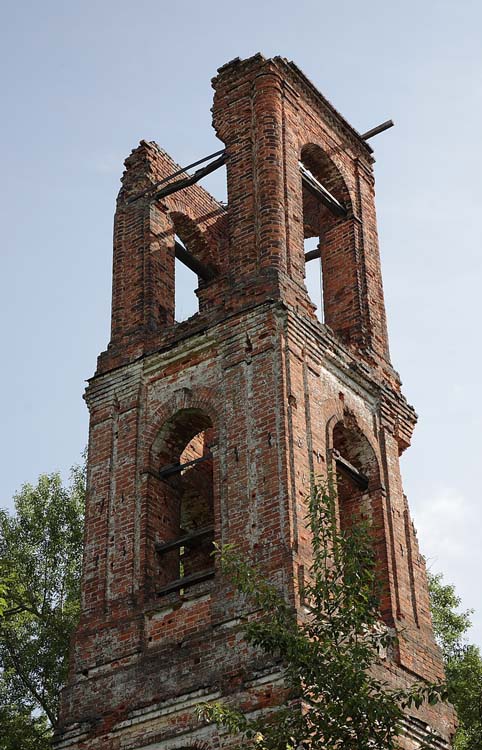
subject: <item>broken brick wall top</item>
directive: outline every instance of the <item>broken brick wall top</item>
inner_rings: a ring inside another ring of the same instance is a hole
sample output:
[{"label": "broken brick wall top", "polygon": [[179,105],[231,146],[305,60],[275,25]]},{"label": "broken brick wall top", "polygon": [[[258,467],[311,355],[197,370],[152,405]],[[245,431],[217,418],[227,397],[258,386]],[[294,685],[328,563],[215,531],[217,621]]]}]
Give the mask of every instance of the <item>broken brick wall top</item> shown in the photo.
[{"label": "broken brick wall top", "polygon": [[[348,345],[382,369],[393,385],[398,381],[390,366],[375,214],[371,149],[294,65],[281,58],[266,59],[259,54],[245,61],[235,60],[222,67],[214,81],[213,124],[226,149],[228,206],[222,205],[197,183],[159,199],[154,188],[178,172],[176,179],[187,175],[157,144],[143,141],[127,160],[115,218],[112,327],[111,344],[98,363],[101,372],[171,344],[188,333],[238,311],[272,298],[315,320],[315,309],[306,291],[304,237],[319,236],[323,274],[325,323]],[[210,271],[198,282],[199,314],[184,324],[174,323],[175,255],[174,235],[180,237],[191,255]],[[302,183],[300,160],[342,206],[345,214],[334,216]]]}]

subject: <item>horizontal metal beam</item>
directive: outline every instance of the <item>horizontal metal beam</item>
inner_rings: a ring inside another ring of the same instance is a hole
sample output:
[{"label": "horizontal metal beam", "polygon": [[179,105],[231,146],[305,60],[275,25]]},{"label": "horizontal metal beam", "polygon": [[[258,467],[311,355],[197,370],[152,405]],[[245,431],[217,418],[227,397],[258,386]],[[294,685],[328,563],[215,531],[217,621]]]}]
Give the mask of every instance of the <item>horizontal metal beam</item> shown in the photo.
[{"label": "horizontal metal beam", "polygon": [[210,281],[215,277],[216,273],[214,269],[206,265],[193,256],[181,243],[176,240],[175,243],[175,257],[200,278],[205,281]]},{"label": "horizontal metal beam", "polygon": [[344,473],[349,478],[363,491],[368,490],[369,481],[367,477],[337,451],[333,448],[332,455],[336,464],[337,469]]},{"label": "horizontal metal beam", "polygon": [[155,595],[161,596],[174,591],[179,590],[191,585],[201,582],[215,576],[215,568],[210,568],[173,581],[157,590]]},{"label": "horizontal metal beam", "polygon": [[209,460],[213,458],[212,454],[208,454],[197,459],[187,462],[183,464],[178,463],[169,465],[160,470],[159,475],[160,478],[164,478],[170,476],[174,474],[179,473],[185,469]]},{"label": "horizontal metal beam", "polygon": [[224,151],[221,156],[211,163],[195,172],[190,176],[174,182],[167,185],[154,193],[153,198],[154,200],[158,200],[194,184],[204,177],[213,172],[225,164],[227,157],[226,153]]},{"label": "horizontal metal beam", "polygon": [[305,253],[304,257],[306,262],[319,258],[321,258],[321,251],[319,247]]},{"label": "horizontal metal beam", "polygon": [[214,532],[214,526],[210,524],[210,526],[199,529],[170,541],[163,543],[156,543],[155,547],[157,552],[161,554],[183,546],[191,547],[205,538],[210,536],[212,539]]},{"label": "horizontal metal beam", "polygon": [[333,213],[338,216],[347,217],[347,208],[337,200],[304,166],[301,162],[299,164],[302,177],[302,181],[303,185],[316,195],[323,204]]},{"label": "horizontal metal beam", "polygon": [[394,122],[390,119],[371,129],[362,134],[361,137],[363,140],[367,140],[394,126]]},{"label": "horizontal metal beam", "polygon": [[[176,187],[177,185],[193,178],[193,182],[196,182],[206,174],[208,174],[224,164],[227,157],[224,149],[222,149],[178,170],[170,175],[164,178],[152,188],[151,188],[131,197],[127,201],[128,205],[148,195],[152,195],[153,191],[157,191],[153,198],[163,197],[157,194],[159,187],[169,181],[181,174],[185,173],[189,169],[205,162],[219,155],[220,158],[205,168],[196,172],[192,176],[176,182],[172,184],[174,188],[171,192],[181,189],[186,185],[180,187]],[[170,184],[166,189],[172,186]],[[222,163],[219,162],[222,158]],[[163,193],[165,195],[170,193]]]},{"label": "horizontal metal beam", "polygon": [[214,158],[220,155],[225,153],[225,148],[215,152],[180,169],[162,180],[158,183],[157,187],[184,173],[190,169]]}]

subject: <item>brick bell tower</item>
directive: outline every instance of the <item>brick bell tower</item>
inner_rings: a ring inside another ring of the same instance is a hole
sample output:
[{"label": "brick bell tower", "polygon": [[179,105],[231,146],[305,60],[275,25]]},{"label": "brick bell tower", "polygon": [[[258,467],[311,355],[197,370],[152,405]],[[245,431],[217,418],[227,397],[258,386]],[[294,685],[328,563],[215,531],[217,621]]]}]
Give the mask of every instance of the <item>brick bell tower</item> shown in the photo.
[{"label": "brick bell tower", "polygon": [[[195,710],[200,701],[228,697],[247,711],[263,710],[282,701],[281,672],[245,646],[239,626],[242,606],[210,556],[212,542],[235,542],[300,607],[300,583],[310,563],[310,543],[304,523],[311,476],[333,469],[337,475],[340,523],[347,524],[352,508],[361,501],[370,510],[379,570],[385,590],[382,606],[384,621],[399,632],[398,650],[386,661],[387,681],[402,685],[416,678],[439,679],[443,674],[441,659],[433,638],[425,570],[400,479],[399,456],[409,444],[417,416],[400,393],[400,380],[390,364],[377,237],[371,148],[292,62],[258,56],[225,64],[214,80],[213,124],[226,149],[191,178],[155,143],[142,142],[127,159],[115,217],[111,340],[85,393],[90,413],[87,508],[81,620],[72,645],[70,678],[62,699],[62,724],[55,743],[56,750],[165,750],[230,748],[234,740],[197,720]],[[449,707],[438,706],[407,714],[405,748],[416,748],[430,725],[441,735],[433,748],[448,748],[454,719]],[[175,257],[197,272],[199,312],[181,324],[174,319]],[[219,203],[195,181],[221,162],[227,166],[228,206]],[[305,285],[305,265],[321,261],[325,322],[320,324]],[[319,237],[317,249],[305,252],[304,239]]]}]

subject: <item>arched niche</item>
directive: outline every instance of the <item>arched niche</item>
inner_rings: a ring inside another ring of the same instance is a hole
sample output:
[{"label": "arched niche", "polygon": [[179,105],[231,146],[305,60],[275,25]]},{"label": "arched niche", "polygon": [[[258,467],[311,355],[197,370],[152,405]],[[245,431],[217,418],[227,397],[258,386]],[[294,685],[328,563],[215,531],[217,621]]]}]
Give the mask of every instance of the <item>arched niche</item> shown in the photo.
[{"label": "arched niche", "polygon": [[391,602],[389,584],[387,541],[388,520],[386,516],[385,493],[381,483],[379,464],[374,448],[352,417],[347,416],[335,424],[331,435],[333,475],[336,479],[336,488],[340,528],[344,533],[349,533],[354,524],[361,521],[368,522],[375,558],[377,575],[380,589],[380,605],[382,615],[387,622],[391,622]]},{"label": "arched niche", "polygon": [[345,178],[339,168],[320,146],[309,142],[301,148],[299,158],[301,177],[302,206],[305,268],[305,281],[311,300],[317,307],[317,315],[321,322],[326,323],[345,340],[350,342],[360,318],[359,299],[360,272],[356,249],[357,235],[351,197]]},{"label": "arched niche", "polygon": [[370,443],[365,436],[356,426],[346,425],[344,421],[340,421],[334,427],[332,437],[332,455],[334,460],[339,507],[340,525],[343,530],[348,528],[358,518],[372,516],[370,498],[371,493],[374,489],[379,488],[380,482],[378,463],[375,453]]},{"label": "arched niche", "polygon": [[213,424],[206,412],[197,408],[185,408],[179,410],[164,423],[155,441],[153,453],[156,463],[150,483],[150,501],[151,515],[150,534],[155,550],[152,586],[158,595],[184,589],[212,577],[214,571],[211,553],[214,534],[214,494],[212,445],[213,441]]}]

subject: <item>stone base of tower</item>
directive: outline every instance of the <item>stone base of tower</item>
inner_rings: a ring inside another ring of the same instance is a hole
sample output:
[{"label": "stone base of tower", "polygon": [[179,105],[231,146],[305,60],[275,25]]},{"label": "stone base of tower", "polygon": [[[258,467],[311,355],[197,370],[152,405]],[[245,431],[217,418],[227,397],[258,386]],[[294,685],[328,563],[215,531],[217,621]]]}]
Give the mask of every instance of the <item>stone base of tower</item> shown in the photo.
[{"label": "stone base of tower", "polygon": [[[214,725],[204,725],[198,720],[196,708],[203,702],[218,700],[223,697],[220,691],[206,688],[177,696],[167,701],[130,711],[117,720],[112,716],[109,729],[99,732],[91,723],[75,724],[65,728],[55,739],[53,745],[54,750],[187,750],[191,748],[197,750],[228,750],[239,747],[239,741]],[[279,674],[266,674],[254,678],[241,689],[228,697],[232,705],[241,705],[254,714],[268,709],[283,691]],[[417,750],[426,743],[432,750],[448,750],[451,746],[449,737],[440,733],[441,728],[440,716],[435,717],[440,732],[433,733],[423,713],[418,716],[407,715],[402,728],[403,733],[399,739],[400,750]]]},{"label": "stone base of tower", "polygon": [[213,725],[206,725],[198,719],[197,708],[204,702],[228,699],[235,706],[241,705],[246,712],[254,713],[267,710],[283,701],[284,691],[279,671],[261,670],[253,673],[248,680],[228,694],[223,692],[222,686],[208,686],[174,696],[166,700],[130,710],[117,716],[109,716],[106,723],[101,719],[70,725],[58,734],[52,746],[57,750],[150,750],[195,748],[202,750],[235,747],[235,739]]},{"label": "stone base of tower", "polygon": [[[65,728],[56,738],[53,744],[54,750],[227,750],[239,747],[239,740],[212,724],[206,725],[199,721],[196,708],[204,702],[226,699],[234,706],[243,706],[246,711],[254,715],[260,712],[269,711],[270,707],[281,702],[284,690],[280,673],[269,671],[256,675],[230,695],[223,696],[220,690],[207,687],[179,695],[165,701],[129,711],[118,718],[110,716],[109,727],[99,731],[91,722],[79,723]],[[448,733],[451,729],[440,710],[425,709],[416,716],[407,714],[399,741],[400,750],[418,750],[422,746],[437,750],[447,750],[451,747]],[[431,731],[429,720],[439,731]]]}]

